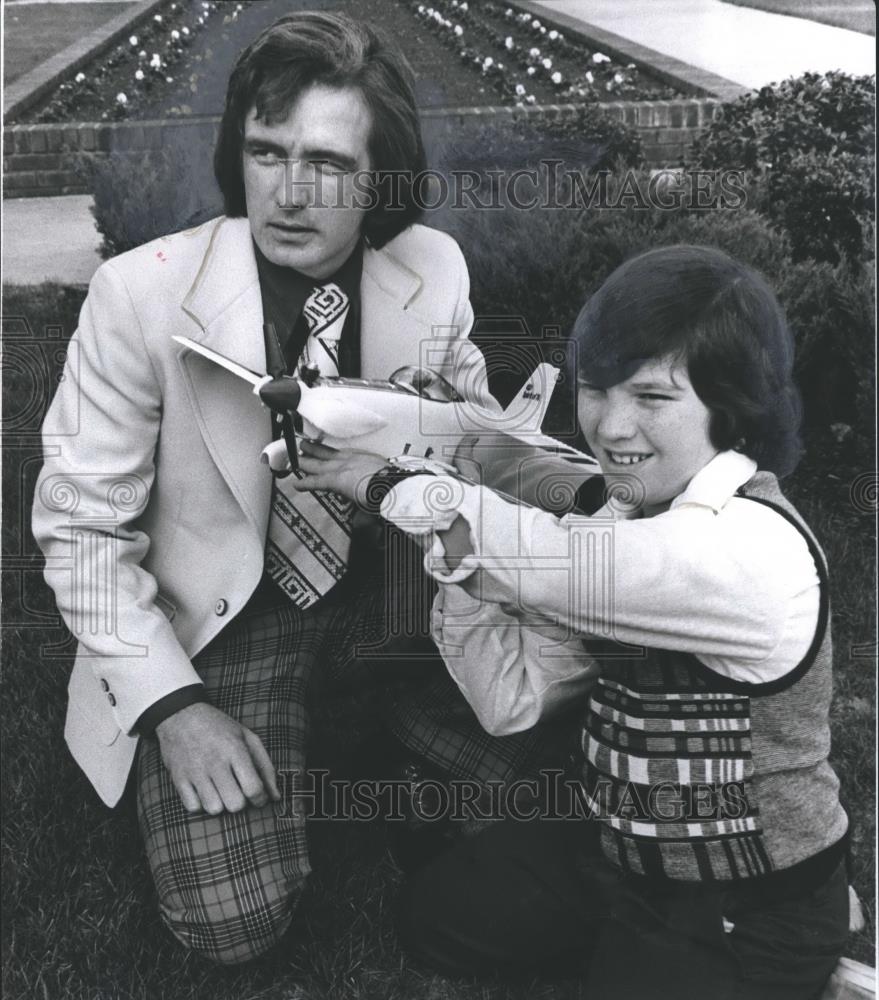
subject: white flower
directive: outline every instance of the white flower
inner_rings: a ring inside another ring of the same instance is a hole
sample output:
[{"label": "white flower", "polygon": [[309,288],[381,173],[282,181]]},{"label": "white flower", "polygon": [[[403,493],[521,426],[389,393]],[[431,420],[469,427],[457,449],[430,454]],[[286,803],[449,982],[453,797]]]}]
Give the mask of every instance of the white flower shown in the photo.
[{"label": "white flower", "polygon": [[533,94],[529,94],[526,98],[526,102],[530,104],[535,104],[536,102],[536,98]]},{"label": "white flower", "polygon": [[161,68],[162,62],[161,58],[158,53],[153,53],[150,60],[149,66],[156,69]]},{"label": "white flower", "polygon": [[174,41],[179,41],[180,37],[180,32],[176,30],[172,30],[170,37]]},{"label": "white flower", "polygon": [[146,58],[147,54],[146,50],[141,49],[138,53],[138,57],[142,59]]},{"label": "white flower", "polygon": [[593,54],[592,60],[594,64],[599,64],[607,62],[610,62],[610,57],[600,52],[597,52]]},{"label": "white flower", "polygon": [[594,77],[590,70],[585,73],[585,80],[590,84],[594,84]]},{"label": "white flower", "polygon": [[548,35],[549,40],[554,41],[558,40],[560,34],[555,30],[551,30]]},{"label": "white flower", "polygon": [[139,43],[139,39],[136,35],[132,35],[129,39],[129,43],[132,47],[136,47]]},{"label": "white flower", "polygon": [[540,33],[545,35],[547,33],[547,29],[543,26],[541,26],[539,30],[540,30]]},{"label": "white flower", "polygon": [[532,20],[531,25],[532,29],[537,30],[541,27],[539,20],[536,19]]},{"label": "white flower", "polygon": [[173,77],[169,76],[166,76],[165,79],[168,84],[173,83]]},{"label": "white flower", "polygon": [[633,70],[637,68],[635,63],[631,62],[627,65],[626,69]]},{"label": "white flower", "polygon": [[524,96],[526,92],[526,88],[521,84],[517,84],[515,88],[515,92],[518,97]]},{"label": "white flower", "polygon": [[552,83],[557,86],[562,83],[562,75],[558,70],[552,74],[551,79]]},{"label": "white flower", "polygon": [[536,71],[534,66],[529,66],[526,71],[527,75],[532,76],[534,75]]},{"label": "white flower", "polygon": [[202,4],[202,8],[205,10],[209,10],[210,4],[209,6],[209,2],[206,1],[208,0],[203,0]]},{"label": "white flower", "polygon": [[544,69],[549,70],[552,68],[552,60],[549,58],[544,58],[541,63]]},{"label": "white flower", "polygon": [[512,18],[514,16],[514,12],[511,8],[507,8],[505,12],[505,16],[508,18]]},{"label": "white flower", "polygon": [[461,37],[464,33],[463,28],[459,25],[455,25],[454,29],[454,33],[457,37]]},{"label": "white flower", "polygon": [[184,36],[188,36],[190,35],[190,31],[188,27],[184,26],[185,27],[182,27],[181,31]]},{"label": "white flower", "polygon": [[514,48],[514,44],[513,40],[511,36],[507,36],[504,41],[505,48],[508,50],[512,50]]},{"label": "white flower", "polygon": [[134,75],[136,80],[141,81],[145,79],[145,75],[142,69],[136,70]]},{"label": "white flower", "polygon": [[609,93],[611,91],[613,87],[613,83],[609,80],[606,84],[606,89]]},{"label": "white flower", "polygon": [[459,9],[466,12],[469,8],[467,2],[461,2],[459,6]]},{"label": "white flower", "polygon": [[540,51],[537,47],[532,47],[529,51],[529,56],[532,58],[538,58],[540,55]]},{"label": "white flower", "polygon": [[240,12],[244,9],[242,4],[238,3],[236,6],[236,11]]},{"label": "white flower", "polygon": [[620,73],[616,73],[613,79],[616,84],[620,85],[624,83],[624,76]]},{"label": "white flower", "polygon": [[76,83],[83,83],[86,79],[85,74],[82,72],[78,72],[74,78]]},{"label": "white flower", "polygon": [[154,22],[158,23],[162,23],[163,19],[161,15],[157,14],[153,17]]},{"label": "white flower", "polygon": [[128,99],[125,93],[121,92],[116,95],[116,102],[121,105],[124,105],[128,103]]},{"label": "white flower", "polygon": [[485,58],[482,64],[483,70],[487,70],[494,65],[494,60],[491,56]]}]

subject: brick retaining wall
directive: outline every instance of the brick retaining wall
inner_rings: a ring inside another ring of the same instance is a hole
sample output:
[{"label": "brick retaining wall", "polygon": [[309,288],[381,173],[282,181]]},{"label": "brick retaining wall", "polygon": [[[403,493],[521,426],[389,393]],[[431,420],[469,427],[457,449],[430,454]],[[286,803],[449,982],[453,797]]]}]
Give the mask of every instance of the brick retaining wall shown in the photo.
[{"label": "brick retaining wall", "polygon": [[[217,116],[190,117],[144,122],[20,125],[5,127],[3,168],[5,198],[91,193],[87,162],[119,152],[135,152],[168,148],[184,142],[189,148],[203,148],[205,157],[210,160],[219,120]],[[601,105],[609,115],[639,130],[648,164],[653,167],[674,166],[679,163],[698,134],[716,115],[720,103],[711,99],[693,98],[650,102],[618,102]],[[523,116],[536,119],[565,117],[576,113],[577,105],[552,105],[522,109],[497,107],[426,110],[421,113],[426,141],[442,142],[443,136],[458,136],[462,128],[488,118],[502,119]]]}]

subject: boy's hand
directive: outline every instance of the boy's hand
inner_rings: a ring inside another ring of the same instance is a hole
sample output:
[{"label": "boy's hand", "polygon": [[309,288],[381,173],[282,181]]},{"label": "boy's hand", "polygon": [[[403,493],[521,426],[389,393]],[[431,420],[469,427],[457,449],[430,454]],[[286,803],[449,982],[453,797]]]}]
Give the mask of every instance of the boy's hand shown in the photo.
[{"label": "boy's hand", "polygon": [[326,490],[336,492],[349,499],[356,501],[365,495],[366,487],[373,474],[387,465],[387,460],[372,454],[349,449],[338,450],[310,441],[302,440],[299,461],[300,471],[305,474],[291,483],[297,491]]}]

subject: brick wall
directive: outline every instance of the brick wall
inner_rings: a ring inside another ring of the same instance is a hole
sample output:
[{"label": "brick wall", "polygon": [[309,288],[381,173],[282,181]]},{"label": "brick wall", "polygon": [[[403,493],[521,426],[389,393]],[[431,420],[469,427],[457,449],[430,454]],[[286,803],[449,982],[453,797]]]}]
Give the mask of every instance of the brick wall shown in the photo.
[{"label": "brick wall", "polygon": [[[155,121],[65,125],[21,125],[5,127],[3,165],[5,198],[90,193],[88,161],[117,152],[134,152],[166,148],[182,143],[203,148],[209,160],[220,118],[210,116]],[[652,102],[619,102],[602,105],[609,115],[638,129],[650,167],[676,166],[703,127],[715,117],[720,103],[711,99],[694,98]],[[425,135],[455,135],[459,129],[482,119],[520,116],[533,117],[565,117],[576,113],[576,105],[554,105],[521,109],[498,107],[428,110],[422,113]]]}]

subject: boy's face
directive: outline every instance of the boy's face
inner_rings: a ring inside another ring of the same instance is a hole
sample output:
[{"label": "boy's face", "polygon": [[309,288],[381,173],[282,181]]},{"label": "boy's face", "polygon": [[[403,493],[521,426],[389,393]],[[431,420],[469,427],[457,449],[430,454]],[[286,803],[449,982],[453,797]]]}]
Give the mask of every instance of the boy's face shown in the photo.
[{"label": "boy's face", "polygon": [[658,359],[644,364],[627,380],[606,389],[598,389],[581,380],[579,384],[578,418],[585,437],[611,484],[614,477],[637,478],[642,484],[645,496],[643,509],[646,514],[658,513],[683,491],[690,481],[718,452],[709,437],[710,412],[695,393],[683,364]]},{"label": "boy's face", "polygon": [[370,170],[368,147],[373,118],[359,88],[332,87],[316,84],[304,90],[285,118],[269,124],[256,118],[255,107],[247,114],[244,125],[243,172],[246,204],[252,235],[263,254],[273,263],[295,269],[318,280],[330,276],[344,263],[360,239],[367,198],[357,196],[354,179],[358,172]]}]

